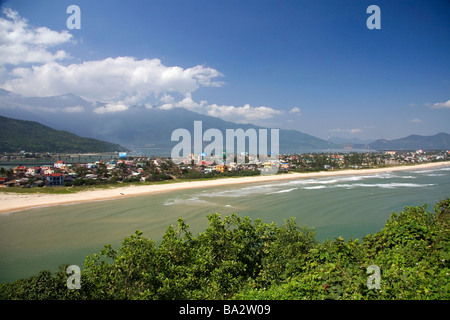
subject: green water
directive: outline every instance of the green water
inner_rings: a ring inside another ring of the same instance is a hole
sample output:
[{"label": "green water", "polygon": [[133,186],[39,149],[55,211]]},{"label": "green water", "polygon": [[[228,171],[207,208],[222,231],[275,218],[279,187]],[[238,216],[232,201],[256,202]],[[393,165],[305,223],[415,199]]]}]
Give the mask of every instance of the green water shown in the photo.
[{"label": "green water", "polygon": [[85,257],[102,249],[105,244],[111,244],[115,249],[119,247],[124,238],[139,230],[143,231],[145,237],[160,241],[168,226],[175,224],[180,216],[189,224],[194,234],[203,231],[207,225],[207,215],[216,212],[223,215],[233,213],[254,219],[259,218],[268,223],[273,221],[281,225],[285,219],[295,217],[297,224],[315,228],[318,240],[342,236],[346,239],[361,238],[367,234],[379,231],[384,225],[392,211],[401,211],[405,205],[421,205],[426,203],[431,206],[437,201],[450,196],[450,166],[429,170],[414,170],[379,174],[306,179],[203,189],[188,190],[107,201],[40,208],[0,215],[0,283],[33,275],[44,269],[54,271],[64,263],[83,266]]}]

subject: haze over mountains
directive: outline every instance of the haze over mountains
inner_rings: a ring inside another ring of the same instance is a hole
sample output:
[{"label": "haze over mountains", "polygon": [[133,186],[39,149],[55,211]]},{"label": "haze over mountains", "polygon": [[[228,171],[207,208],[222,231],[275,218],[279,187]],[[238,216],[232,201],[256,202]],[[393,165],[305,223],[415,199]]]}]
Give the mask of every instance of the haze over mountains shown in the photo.
[{"label": "haze over mountains", "polygon": [[[181,108],[166,110],[156,107],[132,106],[125,112],[103,112],[106,108],[106,104],[98,102],[94,105],[86,100],[72,94],[50,97],[26,97],[0,89],[0,115],[17,119],[36,121],[57,130],[65,130],[83,137],[88,137],[119,144],[133,150],[148,152],[163,152],[169,150],[179,142],[170,140],[174,129],[183,128],[193,132],[194,121],[202,121],[204,131],[210,128],[216,128],[223,132],[224,138],[226,129],[241,129],[246,130],[250,128],[258,129],[263,128],[249,124],[239,124],[228,122],[218,118],[200,114]],[[338,145],[295,130],[280,130],[280,152],[290,152],[319,149],[338,148]],[[267,135],[270,137],[270,130]]]},{"label": "haze over mountains", "polygon": [[[140,153],[168,155],[171,149],[179,141],[171,141],[172,132],[176,129],[183,128],[193,132],[194,121],[202,121],[203,132],[210,128],[215,128],[220,130],[225,138],[225,129],[241,129],[246,130],[250,128],[258,129],[263,128],[250,124],[238,124],[218,118],[200,114],[181,108],[174,108],[167,110],[158,107],[138,106],[131,106],[125,111],[121,110],[121,105],[116,105],[114,109],[102,102],[92,103],[70,93],[61,96],[43,97],[25,97],[0,88],[0,115],[16,119],[35,121],[58,130],[64,130],[83,137],[92,138],[117,144]],[[296,130],[286,130],[279,128],[280,153],[286,153],[305,152],[314,150],[341,149],[345,146],[351,146],[357,148],[386,150],[387,149],[450,149],[450,139],[448,134],[444,133],[429,137],[413,136],[396,140],[378,140],[371,143],[355,140],[351,142],[337,139],[324,140]]]}]

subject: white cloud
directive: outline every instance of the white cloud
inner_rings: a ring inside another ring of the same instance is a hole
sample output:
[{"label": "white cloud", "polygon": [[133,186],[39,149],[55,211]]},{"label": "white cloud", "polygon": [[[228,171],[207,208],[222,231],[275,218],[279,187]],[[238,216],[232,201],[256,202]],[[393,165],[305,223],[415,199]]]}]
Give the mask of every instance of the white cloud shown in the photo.
[{"label": "white cloud", "polygon": [[13,92],[30,96],[43,96],[60,95],[71,92],[91,101],[96,101],[114,102],[121,101],[128,104],[143,103],[149,96],[158,96],[167,92],[177,92],[185,95],[196,90],[201,86],[218,86],[221,82],[215,82],[213,78],[220,76],[219,72],[211,68],[200,66],[184,69],[180,67],[170,67],[163,65],[159,59],[151,59],[137,60],[132,57],[118,57],[94,61],[87,61],[80,64],[62,65],[56,62],[50,62],[40,66],[34,66],[30,68],[16,68],[10,73],[14,78],[4,82],[2,87]]},{"label": "white cloud", "polygon": [[116,103],[110,103],[112,104],[107,104],[104,106],[98,107],[95,109],[94,110],[95,113],[102,114],[107,113],[120,112],[128,110],[129,107],[127,105],[119,103],[115,104]]},{"label": "white cloud", "polygon": [[169,110],[175,107],[173,106],[175,105],[168,103],[166,104],[164,104],[159,107],[159,109],[165,110]]},{"label": "white cloud", "polygon": [[422,120],[418,118],[415,118],[408,121],[411,123],[421,123],[422,121]]},{"label": "white cloud", "polygon": [[183,99],[181,101],[177,102],[172,102],[173,107],[179,107],[187,109],[195,112],[204,113],[204,110],[207,103],[206,101],[202,101],[199,103],[195,102],[192,98],[192,97],[191,93],[187,93]]},{"label": "white cloud", "polygon": [[82,112],[84,111],[84,107],[82,106],[75,106],[71,107],[66,107],[62,110],[65,112],[70,113],[75,113]]},{"label": "white cloud", "polygon": [[[158,59],[138,59],[127,56],[69,64],[58,61],[69,57],[63,49],[51,53],[50,48],[72,41],[72,35],[66,31],[59,32],[43,27],[36,28],[29,25],[26,19],[21,18],[17,12],[7,9],[3,11],[6,18],[0,17],[0,70],[2,75],[0,87],[18,94],[40,97],[62,95],[70,92],[93,103],[95,113],[101,114],[127,111],[132,104],[144,104],[146,108],[152,108],[150,101],[158,100],[162,103],[158,108],[164,109],[181,108],[239,123],[252,123],[288,113],[264,106],[254,107],[247,104],[240,107],[229,105],[210,104],[206,101],[195,102],[191,94],[201,87],[220,87],[224,83],[216,79],[224,75],[212,68],[201,65],[185,68],[177,66],[166,66]],[[81,105],[62,109],[62,111],[72,113],[81,112],[85,109]],[[301,110],[295,106],[288,112],[299,115]],[[10,71],[6,71],[5,64],[14,65]],[[95,101],[103,101],[97,107]]]},{"label": "white cloud", "polygon": [[167,103],[173,103],[175,99],[174,98],[174,97],[166,93],[165,93],[158,99],[161,101]]},{"label": "white cloud", "polygon": [[358,128],[350,129],[342,129],[338,128],[336,129],[332,129],[328,131],[331,132],[337,132],[354,133],[359,133],[363,131],[363,130]]},{"label": "white cloud", "polygon": [[260,120],[272,118],[273,116],[282,114],[282,112],[278,110],[269,107],[263,106],[257,107],[253,107],[247,104],[241,107],[239,107],[213,104],[206,107],[206,112],[208,115],[221,118],[225,120],[232,121],[238,123],[249,123],[256,122]]},{"label": "white cloud", "polygon": [[277,115],[280,115],[284,112],[265,106],[253,107],[246,103],[243,107],[238,107],[230,105],[226,105],[208,104],[208,102],[204,100],[198,103],[192,99],[191,93],[187,93],[183,99],[176,102],[174,97],[166,94],[159,99],[164,103],[158,108],[168,110],[175,108],[184,108],[198,113],[220,118],[224,120],[240,123],[254,123],[260,120],[272,118]]},{"label": "white cloud", "polygon": [[17,65],[24,63],[45,63],[57,60],[67,59],[68,55],[64,50],[59,50],[55,53],[50,52],[48,49],[55,46],[69,42],[73,36],[66,30],[59,32],[51,30],[45,27],[33,28],[29,26],[27,20],[20,17],[16,11],[6,8],[2,11],[6,18],[0,16],[0,65],[8,64]]},{"label": "white cloud", "polygon": [[[20,17],[18,13],[10,9],[3,9],[3,15],[0,19],[0,65],[2,76],[0,87],[25,96],[46,96],[61,95],[71,92],[90,101],[101,101],[109,103],[122,102],[126,104],[145,103],[150,96],[158,98],[162,94],[169,92],[179,93],[183,96],[196,90],[200,87],[217,87],[223,84],[215,78],[223,76],[220,72],[212,68],[200,65],[189,68],[163,65],[159,59],[148,59],[138,60],[132,57],[126,57],[107,58],[103,60],[87,61],[77,64],[64,65],[57,61],[67,58],[68,54],[62,50],[54,52],[48,51],[52,47],[66,43],[71,41],[72,35],[66,30],[58,32],[45,27],[34,27],[29,25],[26,19]],[[3,65],[8,64],[15,66],[11,71],[7,72]],[[26,65],[33,62],[32,66]]]},{"label": "white cloud", "polygon": [[447,102],[434,103],[436,104],[431,105],[431,108],[436,109],[446,108],[450,108],[450,100],[445,101]]},{"label": "white cloud", "polygon": [[292,108],[289,112],[289,113],[294,114],[300,115],[301,110],[297,107]]},{"label": "white cloud", "polygon": [[222,76],[223,76],[221,73],[214,69],[210,68],[206,68],[202,66],[195,66],[195,67],[187,69],[186,70],[186,74],[193,78],[197,80],[200,85],[207,87],[219,87],[223,85],[223,82],[217,81],[215,81],[211,80],[217,77]]}]

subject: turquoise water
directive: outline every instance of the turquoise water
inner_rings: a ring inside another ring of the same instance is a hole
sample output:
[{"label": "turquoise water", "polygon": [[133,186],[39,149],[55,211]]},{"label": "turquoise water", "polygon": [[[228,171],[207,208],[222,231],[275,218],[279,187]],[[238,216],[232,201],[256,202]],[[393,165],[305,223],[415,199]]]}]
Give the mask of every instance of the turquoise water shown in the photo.
[{"label": "turquoise water", "polygon": [[119,247],[124,238],[139,230],[143,231],[145,237],[159,241],[169,225],[174,225],[179,217],[185,219],[194,233],[202,232],[207,225],[207,215],[216,212],[223,215],[233,213],[254,219],[261,218],[264,222],[282,224],[285,219],[295,217],[297,224],[315,228],[318,240],[342,236],[346,239],[362,238],[366,234],[380,231],[393,211],[399,212],[407,205],[429,204],[430,209],[435,202],[450,196],[450,165],[438,169],[395,171],[377,174],[288,180],[266,183],[258,183],[200,189],[187,190],[129,198],[88,203],[38,208],[0,215],[0,283],[33,275],[43,269],[54,271],[62,264],[75,264],[82,267],[86,256],[99,251],[108,243],[115,248]]}]

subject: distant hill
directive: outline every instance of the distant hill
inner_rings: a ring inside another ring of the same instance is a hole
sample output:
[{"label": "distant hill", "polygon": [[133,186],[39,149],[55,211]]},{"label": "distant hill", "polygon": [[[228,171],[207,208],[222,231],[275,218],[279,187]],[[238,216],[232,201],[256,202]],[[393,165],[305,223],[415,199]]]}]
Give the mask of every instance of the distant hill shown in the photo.
[{"label": "distant hill", "polygon": [[[150,108],[143,106],[130,106],[126,112],[113,112],[101,114],[95,113],[93,109],[106,105],[100,101],[94,104],[72,94],[48,97],[25,97],[0,88],[0,114],[11,118],[35,121],[56,129],[69,131],[78,135],[102,140],[122,145],[131,150],[147,154],[169,155],[171,150],[178,142],[171,141],[171,134],[175,129],[184,128],[193,133],[194,120],[202,121],[204,131],[210,128],[219,129],[225,138],[225,130],[242,128],[244,130],[251,128],[258,129],[263,128],[249,124],[238,124],[180,108],[165,110],[156,107]],[[341,146],[296,130],[285,130],[280,128],[279,135],[280,153],[296,153],[313,150],[339,149]]]},{"label": "distant hill", "polygon": [[381,139],[369,144],[370,149],[383,150],[416,150],[420,149],[425,150],[443,150],[450,149],[450,134],[446,133],[438,133],[438,134],[431,136],[410,135],[410,136],[398,139],[393,140],[389,140]]},{"label": "distant hill", "polygon": [[[219,118],[197,113],[183,108],[173,108],[167,111],[157,107],[132,106],[125,112],[111,112],[101,114],[94,112],[95,108],[106,106],[104,102],[91,103],[71,93],[59,96],[43,97],[26,97],[0,88],[0,115],[10,118],[33,121],[52,128],[52,138],[41,138],[38,134],[42,128],[37,127],[29,131],[20,131],[18,123],[7,130],[1,123],[0,150],[46,150],[51,147],[52,151],[69,150],[74,152],[109,151],[120,151],[126,149],[142,154],[167,156],[178,141],[171,141],[171,134],[175,129],[184,128],[193,133],[194,121],[202,121],[204,131],[211,128],[219,129],[225,138],[226,129],[261,129],[262,127],[250,124],[239,124],[223,120]],[[412,135],[401,139],[372,141],[334,137],[327,141],[296,130],[286,130],[279,128],[279,149],[281,153],[298,153],[312,151],[337,150],[346,148],[378,150],[415,150],[450,149],[450,135],[445,133],[429,136]],[[30,130],[29,123],[23,130]],[[23,138],[25,133],[29,134],[27,138]],[[77,135],[70,135],[69,132]]]},{"label": "distant hill", "polygon": [[0,116],[0,152],[19,152],[22,150],[29,152],[47,152],[70,153],[103,152],[126,151],[126,149],[120,145],[97,140],[90,138],[81,137],[63,130],[56,130],[36,122],[32,121],[19,120]]}]

